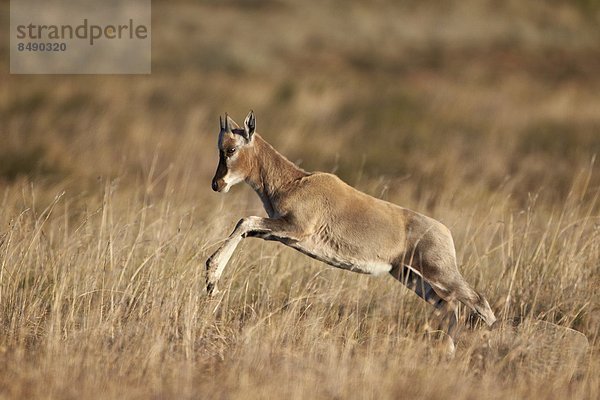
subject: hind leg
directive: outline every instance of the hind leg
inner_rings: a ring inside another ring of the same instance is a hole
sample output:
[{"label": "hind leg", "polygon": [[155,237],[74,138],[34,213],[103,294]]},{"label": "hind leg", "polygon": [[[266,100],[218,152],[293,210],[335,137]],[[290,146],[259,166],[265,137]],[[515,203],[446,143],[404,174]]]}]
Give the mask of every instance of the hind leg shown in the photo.
[{"label": "hind leg", "polygon": [[435,235],[425,235],[416,247],[410,264],[419,271],[422,275],[435,289],[441,297],[447,300],[452,299],[458,300],[473,310],[490,326],[495,322],[496,318],[486,299],[469,285],[463,277],[458,269],[453,241],[449,231],[445,230]]},{"label": "hind leg", "polygon": [[431,284],[425,280],[419,272],[406,265],[399,267],[395,267],[389,272],[392,276],[413,291],[421,298],[430,304],[435,308],[435,312],[437,322],[434,329],[436,331],[441,331],[448,335],[444,339],[448,354],[453,354],[455,349],[454,342],[458,327],[457,306],[455,301],[449,299],[449,301],[441,297],[436,291]]}]

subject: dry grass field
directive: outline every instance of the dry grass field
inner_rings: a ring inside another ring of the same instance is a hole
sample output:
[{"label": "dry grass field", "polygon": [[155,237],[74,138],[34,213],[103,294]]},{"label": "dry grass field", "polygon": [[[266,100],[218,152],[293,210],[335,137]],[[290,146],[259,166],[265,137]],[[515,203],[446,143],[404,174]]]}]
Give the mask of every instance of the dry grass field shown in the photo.
[{"label": "dry grass field", "polygon": [[[600,152],[600,4],[594,0],[532,2],[516,1],[360,1],[217,0],[194,2],[184,0],[153,3],[153,74],[146,76],[20,76],[8,74],[8,1],[0,5],[0,398],[121,399],[229,398],[234,399],[426,398],[431,399],[600,398]],[[279,244],[252,239],[243,241],[224,274],[218,299],[207,299],[204,284],[204,261],[242,216],[265,214],[256,195],[247,187],[236,187],[228,194],[213,194],[209,185],[217,163],[218,114],[228,111],[239,123],[251,107],[257,114],[257,131],[290,159],[309,170],[331,171],[365,192],[437,218],[453,230],[462,274],[489,299],[498,317],[515,322],[516,328],[490,332],[479,326],[463,329],[454,359],[446,360],[423,330],[432,315],[430,308],[390,277],[375,278],[330,268]],[[546,321],[581,332],[590,343],[586,350],[580,337],[554,338],[533,321]]]}]

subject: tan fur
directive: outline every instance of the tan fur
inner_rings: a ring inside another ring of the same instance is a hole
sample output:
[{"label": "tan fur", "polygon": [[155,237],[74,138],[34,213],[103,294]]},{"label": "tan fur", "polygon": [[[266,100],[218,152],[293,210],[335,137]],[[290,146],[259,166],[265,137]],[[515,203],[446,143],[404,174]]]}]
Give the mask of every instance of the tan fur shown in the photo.
[{"label": "tan fur", "polygon": [[[235,247],[243,237],[251,236],[279,241],[312,257],[339,268],[376,275],[388,272],[401,281],[405,275],[407,266],[417,271],[416,278],[425,280],[419,284],[431,284],[437,296],[450,304],[451,311],[455,313],[455,298],[472,308],[490,325],[496,320],[486,300],[468,285],[458,270],[453,240],[449,229],[434,219],[368,195],[353,188],[334,175],[320,172],[309,173],[295,166],[246,125],[243,130],[227,117],[228,129],[222,129],[219,139],[220,161],[213,183],[213,189],[220,191],[224,186],[224,174],[239,176],[254,189],[261,199],[269,218],[251,217],[242,219],[226,242],[207,262],[209,293],[215,293],[216,284]],[[223,155],[232,146],[237,148],[235,155],[229,159]],[[254,118],[252,112],[245,121]]]}]

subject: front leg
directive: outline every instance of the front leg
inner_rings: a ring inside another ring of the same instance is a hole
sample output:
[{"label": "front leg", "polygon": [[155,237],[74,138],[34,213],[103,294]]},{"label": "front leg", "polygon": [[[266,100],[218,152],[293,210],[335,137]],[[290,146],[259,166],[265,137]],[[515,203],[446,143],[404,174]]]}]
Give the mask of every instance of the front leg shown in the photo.
[{"label": "front leg", "polygon": [[225,242],[206,262],[207,278],[206,276],[208,294],[212,297],[218,293],[217,283],[234,251],[243,238],[248,237],[260,237],[267,240],[278,240],[286,244],[300,240],[301,235],[299,235],[295,225],[282,218],[277,219],[265,218],[255,216],[251,216],[240,220],[233,231],[225,241]]}]

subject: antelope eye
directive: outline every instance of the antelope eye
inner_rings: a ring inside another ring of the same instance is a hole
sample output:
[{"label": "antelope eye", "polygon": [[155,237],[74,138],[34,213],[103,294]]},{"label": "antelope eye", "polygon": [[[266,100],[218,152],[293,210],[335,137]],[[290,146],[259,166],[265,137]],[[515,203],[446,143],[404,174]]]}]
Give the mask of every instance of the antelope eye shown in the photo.
[{"label": "antelope eye", "polygon": [[236,151],[237,149],[234,147],[230,148],[229,147],[226,151],[226,155],[228,156],[232,156]]}]

